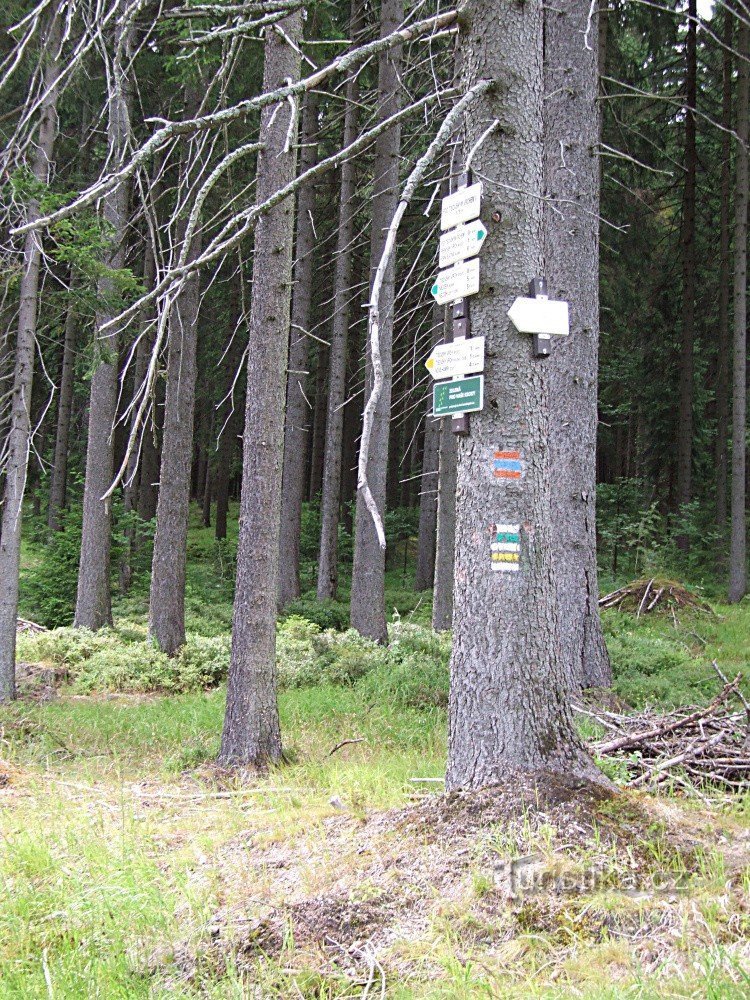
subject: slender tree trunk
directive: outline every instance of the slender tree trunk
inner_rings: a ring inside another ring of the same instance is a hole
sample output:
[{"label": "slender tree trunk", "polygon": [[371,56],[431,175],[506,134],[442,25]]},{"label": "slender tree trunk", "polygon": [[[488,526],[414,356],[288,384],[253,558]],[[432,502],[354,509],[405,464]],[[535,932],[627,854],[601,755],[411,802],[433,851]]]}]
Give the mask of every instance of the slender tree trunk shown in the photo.
[{"label": "slender tree trunk", "polygon": [[435,631],[449,630],[452,626],[453,609],[456,511],[457,458],[457,438],[452,429],[451,422],[445,419],[440,430],[439,453],[438,506],[436,549],[432,624]]},{"label": "slender tree trunk", "polygon": [[139,518],[144,521],[151,521],[156,515],[158,496],[159,471],[161,462],[161,437],[163,421],[163,407],[160,388],[157,384],[154,394],[153,409],[151,417],[144,431],[141,448],[140,469],[138,483],[138,504],[137,509]]},{"label": "slender tree trunk", "polygon": [[597,45],[582,45],[589,17],[588,7],[577,0],[563,0],[545,9],[545,186],[548,199],[544,212],[544,257],[550,296],[570,302],[571,335],[556,340],[547,363],[550,369],[551,411],[550,459],[556,482],[552,497],[553,547],[560,619],[560,651],[574,692],[583,687],[606,687],[612,684],[611,668],[599,618],[596,549],[596,454],[598,415],[599,269],[599,158],[595,155],[599,140]]},{"label": "slender tree trunk", "polygon": [[[320,601],[337,597],[338,579],[338,536],[342,471],[348,337],[351,311],[353,260],[352,244],[355,236],[357,166],[355,157],[342,164],[341,173],[336,258],[334,282],[334,310],[329,358],[329,375],[321,511],[321,531],[317,596]],[[359,119],[359,86],[357,76],[352,75],[347,82],[343,145],[349,145],[356,137]],[[352,0],[349,29],[349,36],[355,44],[362,27],[363,11],[361,0]]]},{"label": "slender tree trunk", "polygon": [[[226,713],[219,761],[225,765],[264,765],[283,756],[276,694],[275,627],[279,566],[280,510],[283,456],[284,404],[289,335],[294,219],[294,198],[287,198],[260,218],[255,233],[255,257],[249,331],[248,385],[243,450],[243,473],[235,603]],[[261,117],[261,140],[264,144],[258,158],[256,197],[260,203],[295,177],[296,111],[285,102],[280,106],[264,108]],[[263,91],[273,90],[287,80],[299,80],[302,15],[299,9],[280,22],[284,33],[266,32]]]},{"label": "slender tree trunk", "polygon": [[741,600],[747,591],[746,435],[747,431],[747,249],[748,227],[748,186],[750,179],[748,163],[750,75],[748,67],[750,56],[750,30],[747,23],[748,11],[743,9],[738,30],[737,130],[738,140],[736,151],[734,316],[733,388],[731,519],[729,602],[735,603]]},{"label": "slender tree trunk", "polygon": [[[185,589],[187,542],[190,500],[190,476],[193,442],[197,356],[198,318],[200,303],[200,274],[196,271],[187,278],[174,303],[169,319],[167,378],[160,484],[157,508],[149,608],[149,633],[159,648],[170,656],[175,654],[185,642]],[[201,246],[200,234],[195,233],[187,256],[190,260],[199,255]],[[185,230],[179,234],[178,245],[183,245]],[[186,176],[190,167],[187,163],[184,168]]]},{"label": "slender tree trunk", "polygon": [[237,392],[239,388],[238,369],[242,363],[245,344],[245,334],[246,326],[242,292],[243,273],[241,257],[237,270],[231,281],[230,292],[231,343],[224,360],[226,371],[224,386],[224,398],[228,397],[218,411],[217,425],[221,430],[218,448],[216,482],[216,509],[215,536],[218,541],[227,538],[227,520],[229,504],[231,469],[240,430],[240,421],[243,410],[238,399],[234,399],[231,394],[233,384]]},{"label": "slender tree trunk", "polygon": [[68,455],[69,451],[69,437],[73,398],[75,352],[77,328],[77,319],[75,307],[75,280],[71,274],[69,299],[66,316],[61,369],[54,455],[50,486],[48,513],[48,527],[55,532],[61,528],[60,515],[66,504]]},{"label": "slender tree trunk", "polygon": [[308,500],[315,501],[322,489],[323,464],[326,429],[326,388],[328,377],[328,363],[329,351],[326,345],[318,342],[316,352],[317,358],[315,380],[315,394],[312,427],[312,439],[310,443],[310,472],[308,492]]},{"label": "slender tree trunk", "polygon": [[[433,587],[435,574],[439,461],[441,420],[432,417],[432,384],[427,387],[428,392],[422,461],[422,473],[419,479],[419,502],[420,510],[415,590],[420,591]],[[442,341],[445,308],[436,306],[433,308],[435,329],[432,342],[434,346]]]},{"label": "slender tree trunk", "polygon": [[[354,560],[351,595],[351,625],[363,635],[379,642],[388,642],[385,612],[385,552],[380,548],[373,520],[358,491],[355,522]],[[385,501],[388,460],[391,395],[393,320],[395,292],[395,255],[392,256],[383,281],[380,299],[380,345],[384,382],[373,425],[367,469],[369,486],[381,517],[385,517]],[[398,204],[399,163],[401,136],[399,125],[378,136],[375,148],[371,233],[371,284],[384,248],[387,230]],[[391,115],[400,107],[400,49],[395,48],[382,53],[379,58],[378,103],[381,120]],[[403,20],[404,10],[403,0],[381,0],[381,36],[396,30]],[[367,357],[364,401],[369,397],[373,382],[372,362],[366,346]]]},{"label": "slender tree trunk", "polygon": [[[31,231],[25,238],[22,276],[20,281],[18,323],[15,350],[15,363],[5,466],[5,478],[0,539],[0,702],[13,699],[15,695],[15,656],[22,515],[31,433],[30,409],[32,396],[41,255],[41,235]],[[41,184],[47,184],[58,125],[57,113],[58,85],[62,64],[60,55],[63,16],[53,16],[45,40],[46,60],[43,77],[44,96],[39,109],[39,128],[32,163],[33,176]],[[33,199],[27,207],[27,218],[30,222],[39,217],[39,204]]]},{"label": "slender tree trunk", "polygon": [[[693,427],[695,310],[696,270],[695,238],[697,157],[695,112],[697,95],[696,0],[688,0],[688,22],[686,54],[685,151],[685,180],[681,237],[683,281],[682,298],[682,336],[679,375],[679,398],[677,440],[677,509],[682,511],[692,498],[692,449]],[[683,534],[678,537],[678,546],[685,551],[689,544],[687,536]]]},{"label": "slender tree trunk", "polygon": [[[75,626],[95,630],[112,623],[110,580],[112,501],[102,499],[112,482],[114,462],[114,437],[118,392],[118,362],[119,331],[102,331],[103,324],[113,317],[100,311],[96,318],[95,347],[100,357],[91,382],[90,395],[81,548],[75,616]],[[126,155],[130,125],[129,117],[130,91],[125,68],[129,63],[131,26],[125,20],[125,4],[122,0],[122,17],[116,28],[114,71],[109,98],[108,136],[110,160],[113,166],[123,161]],[[120,269],[125,266],[126,233],[129,192],[127,184],[123,183],[104,197],[104,216],[112,231],[113,247],[106,264],[111,268]],[[112,294],[112,281],[105,277],[100,284],[101,295]]]},{"label": "slender tree trunk", "polygon": [[[310,347],[309,332],[313,291],[316,239],[313,219],[316,193],[314,183],[309,183],[302,188],[298,195],[294,278],[287,380],[280,546],[279,608],[284,607],[300,596],[299,556],[302,506],[306,490],[306,462],[311,420],[310,407],[304,391]],[[319,99],[317,93],[311,92],[305,96],[301,127],[300,173],[314,165],[318,158],[318,115]]]},{"label": "slender tree trunk", "polygon": [[[502,221],[489,235],[481,259],[483,291],[470,299],[473,334],[486,336],[485,409],[471,416],[471,434],[459,441],[458,459],[454,633],[451,666],[450,725],[447,788],[478,787],[512,779],[513,774],[531,774],[543,781],[546,771],[595,776],[597,772],[576,738],[570,709],[568,669],[559,653],[559,624],[552,527],[552,465],[547,445],[550,439],[551,375],[546,360],[533,357],[531,337],[515,332],[506,311],[535,275],[543,274],[543,16],[542,0],[518,4],[511,0],[468,0],[463,9],[461,45],[463,88],[483,78],[497,80],[500,86],[470,106],[465,124],[468,149],[496,117],[502,125],[478,150],[473,163],[487,191],[504,190]],[[492,477],[493,454],[497,448],[521,451],[526,473],[520,481]]]},{"label": "slender tree trunk", "polygon": [[729,309],[731,272],[730,229],[731,192],[732,73],[733,69],[732,51],[734,15],[728,8],[722,11],[724,52],[723,57],[722,124],[724,129],[721,140],[720,247],[719,305],[717,356],[715,461],[716,469],[716,521],[723,538],[726,529],[728,512],[729,375],[730,367],[730,314]]}]

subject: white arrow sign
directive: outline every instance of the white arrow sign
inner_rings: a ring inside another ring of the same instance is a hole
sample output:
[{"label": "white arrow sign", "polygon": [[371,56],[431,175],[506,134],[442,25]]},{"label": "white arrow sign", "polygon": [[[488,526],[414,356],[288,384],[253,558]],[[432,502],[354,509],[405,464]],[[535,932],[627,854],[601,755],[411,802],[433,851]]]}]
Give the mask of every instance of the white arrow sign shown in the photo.
[{"label": "white arrow sign", "polygon": [[518,331],[522,333],[561,336],[569,336],[569,307],[567,302],[540,298],[518,297],[514,302],[507,314]]},{"label": "white arrow sign", "polygon": [[485,337],[476,337],[445,344],[436,345],[426,363],[426,367],[435,380],[446,379],[464,375],[483,372],[485,364]]},{"label": "white arrow sign", "polygon": [[453,267],[440,272],[434,282],[431,292],[439,305],[444,305],[465,297],[477,294],[479,290],[479,258],[457,264]]},{"label": "white arrow sign", "polygon": [[439,252],[439,268],[447,268],[459,261],[474,257],[479,253],[487,236],[487,231],[480,219],[449,230],[440,237]]},{"label": "white arrow sign", "polygon": [[442,199],[441,208],[441,229],[445,230],[477,218],[480,214],[482,186],[481,182],[458,190],[452,194]]}]

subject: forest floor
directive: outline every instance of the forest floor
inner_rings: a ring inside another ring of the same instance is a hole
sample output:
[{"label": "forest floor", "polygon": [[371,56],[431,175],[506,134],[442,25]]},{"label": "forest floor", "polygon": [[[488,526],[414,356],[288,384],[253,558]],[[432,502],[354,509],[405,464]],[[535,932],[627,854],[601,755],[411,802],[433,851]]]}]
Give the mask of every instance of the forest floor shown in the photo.
[{"label": "forest floor", "polygon": [[[222,725],[224,687],[179,694],[81,691],[73,681],[41,667],[25,667],[25,697],[0,713],[0,998],[368,998],[687,997],[735,998],[750,996],[750,793],[730,795],[704,788],[705,801],[666,783],[658,795],[627,789],[604,801],[559,782],[556,793],[542,802],[532,788],[497,788],[473,795],[442,795],[447,719],[441,697],[403,704],[373,686],[324,684],[283,690],[280,705],[289,763],[266,777],[222,773],[213,767]],[[620,705],[670,707],[708,701],[720,687],[710,661],[732,676],[748,666],[750,602],[678,622],[611,611],[604,614]],[[603,734],[589,719],[580,721],[584,739]],[[610,776],[624,782],[628,769],[609,768]]]}]

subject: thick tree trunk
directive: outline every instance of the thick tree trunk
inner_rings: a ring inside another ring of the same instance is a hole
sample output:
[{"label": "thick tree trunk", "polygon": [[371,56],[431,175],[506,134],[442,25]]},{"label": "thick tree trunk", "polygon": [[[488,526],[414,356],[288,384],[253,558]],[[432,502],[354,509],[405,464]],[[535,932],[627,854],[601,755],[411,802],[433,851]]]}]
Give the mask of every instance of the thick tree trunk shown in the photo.
[{"label": "thick tree trunk", "polygon": [[[363,635],[379,642],[388,642],[385,612],[385,553],[380,547],[372,517],[359,490],[357,498],[355,523],[354,560],[351,595],[351,625]],[[395,292],[395,255],[392,256],[384,278],[380,296],[380,348],[384,380],[383,388],[374,418],[367,468],[369,486],[381,517],[385,517],[385,499],[388,462],[391,396],[393,320]],[[399,163],[401,140],[400,126],[396,126],[378,136],[375,148],[371,230],[371,285],[384,248],[387,231],[398,204]],[[400,106],[400,49],[395,48],[381,53],[379,59],[378,104],[381,121],[395,113]],[[396,30],[404,19],[404,0],[381,0],[381,36]],[[372,389],[373,377],[371,356],[366,345],[365,403]]]},{"label": "thick tree trunk", "polygon": [[748,160],[749,122],[750,73],[747,66],[750,55],[750,32],[745,15],[740,20],[738,31],[737,134],[739,139],[736,148],[734,317],[732,455],[730,567],[729,602],[739,602],[747,592],[746,501],[747,369],[747,249],[748,227],[748,185],[750,181]]},{"label": "thick tree trunk", "polygon": [[[481,257],[482,283],[480,294],[470,299],[473,334],[486,336],[485,409],[471,416],[471,434],[458,442],[458,461],[454,633],[451,666],[450,729],[446,788],[478,787],[508,780],[515,774],[543,775],[550,770],[595,776],[597,772],[576,738],[570,709],[568,672],[559,651],[559,622],[552,527],[552,468],[549,450],[551,393],[547,360],[533,357],[532,338],[516,332],[506,314],[515,297],[525,293],[529,280],[543,273],[543,11],[541,0],[518,4],[510,0],[468,0],[463,9],[461,49],[463,88],[483,78],[498,81],[495,91],[471,105],[466,118],[467,149],[496,117],[502,125],[476,153],[474,163],[487,191],[504,190],[502,220],[490,234]],[[519,480],[493,477],[493,457],[497,448],[519,450],[523,456],[525,475]],[[516,544],[520,546],[519,562],[514,562]]]},{"label": "thick tree trunk", "polygon": [[[110,578],[112,499],[101,499],[112,484],[114,467],[114,437],[118,392],[118,369],[117,356],[119,337],[117,330],[102,331],[103,324],[113,317],[100,311],[96,318],[95,348],[100,358],[91,381],[81,544],[75,617],[75,626],[96,630],[112,623]],[[117,23],[115,49],[117,53],[109,97],[108,122],[109,159],[113,167],[125,159],[130,129],[129,112],[130,95],[126,73],[129,66],[129,35],[133,28],[123,19]],[[106,265],[120,270],[125,264],[126,234],[129,193],[128,185],[123,183],[104,197],[104,217],[111,229],[113,246]],[[101,282],[102,295],[112,294],[112,281],[105,277]]]},{"label": "thick tree trunk", "polygon": [[550,296],[570,302],[571,336],[556,339],[549,359],[551,402],[550,462],[555,471],[555,488],[552,494],[553,547],[560,621],[560,651],[574,692],[584,687],[608,687],[613,680],[599,616],[596,552],[596,454],[598,415],[599,269],[599,237],[598,226],[600,171],[597,151],[599,136],[597,45],[583,45],[590,10],[578,0],[562,0],[545,9],[545,83],[544,124],[546,201],[544,212],[544,258]]},{"label": "thick tree trunk", "polygon": [[[681,237],[683,282],[682,295],[682,334],[679,373],[679,396],[677,438],[677,511],[683,511],[692,498],[692,449],[693,427],[695,308],[696,273],[695,231],[696,225],[696,181],[697,161],[695,113],[697,94],[696,22],[697,13],[696,0],[688,0],[688,21],[686,53],[685,154],[685,180]],[[687,536],[683,534],[678,537],[678,546],[685,551],[689,544]]]},{"label": "thick tree trunk", "polygon": [[[357,166],[355,157],[342,164],[341,173],[336,258],[334,281],[334,306],[329,357],[329,374],[321,510],[321,531],[317,593],[319,601],[337,597],[338,579],[338,536],[342,471],[348,337],[351,311],[353,260],[352,244],[355,234]],[[358,78],[352,75],[347,82],[343,145],[349,145],[356,137],[359,118],[359,91]],[[350,15],[349,36],[355,44],[362,27],[363,11],[361,0],[353,0]]]},{"label": "thick tree trunk", "polygon": [[[316,254],[316,238],[313,218],[315,206],[315,184],[309,182],[298,194],[295,259],[287,382],[280,545],[279,607],[283,608],[300,595],[299,557],[302,506],[306,491],[306,462],[311,422],[310,407],[304,391],[310,347],[309,334]],[[312,91],[305,96],[301,127],[300,173],[314,165],[318,158],[317,136],[319,97]]]},{"label": "thick tree trunk", "polygon": [[54,456],[51,476],[48,509],[48,527],[55,531],[60,530],[60,514],[66,504],[69,438],[73,396],[75,351],[77,328],[77,319],[75,307],[75,280],[71,274],[70,293],[66,316],[61,367]]},{"label": "thick tree trunk", "polygon": [[716,390],[716,431],[715,454],[716,476],[716,522],[723,539],[726,530],[728,511],[728,451],[729,427],[730,320],[731,242],[730,234],[731,188],[732,73],[734,68],[732,54],[734,14],[726,8],[722,11],[724,52],[723,57],[722,124],[724,129],[721,139],[720,245],[719,303]]},{"label": "thick tree trunk", "polygon": [[[294,198],[287,198],[260,218],[255,233],[255,257],[249,331],[248,385],[243,450],[243,473],[235,603],[226,713],[219,761],[225,765],[262,765],[282,759],[282,750],[277,701],[275,657],[284,418],[284,403],[289,335],[294,219]],[[285,102],[280,106],[264,108],[261,117],[261,140],[264,144],[258,158],[256,198],[260,203],[295,177],[296,112]],[[280,22],[284,33],[266,32],[263,90],[272,90],[288,79],[299,80],[302,15],[298,10]]]},{"label": "thick tree trunk", "polygon": [[[0,702],[13,699],[15,695],[15,658],[22,515],[31,433],[30,411],[32,394],[38,305],[38,293],[41,256],[40,235],[32,231],[25,237],[23,269],[20,281],[18,323],[15,350],[15,363],[5,466],[5,482],[2,509],[2,529],[0,535]],[[60,52],[63,16],[53,16],[45,41],[46,63],[43,78],[44,97],[39,108],[39,128],[32,164],[33,175],[40,184],[47,184],[58,125],[57,113],[58,85],[62,64]],[[27,208],[27,218],[30,222],[39,217],[39,204],[32,199]]]},{"label": "thick tree trunk", "polygon": [[[441,428],[441,420],[432,417],[432,384],[427,385],[427,401],[422,459],[421,476],[417,481],[419,485],[419,503],[420,509],[415,590],[424,591],[433,587],[435,574],[438,490],[439,459]],[[434,323],[433,346],[441,342],[443,338],[445,308],[436,306],[433,310],[434,314]]]},{"label": "thick tree trunk", "polygon": [[[167,378],[160,484],[157,508],[149,608],[149,634],[160,649],[171,656],[185,643],[185,588],[187,543],[190,497],[190,477],[194,426],[198,316],[200,304],[200,274],[196,271],[187,278],[174,303],[169,319]],[[200,254],[200,234],[195,234],[186,259],[193,259]],[[178,244],[183,245],[184,232],[179,235]]]}]

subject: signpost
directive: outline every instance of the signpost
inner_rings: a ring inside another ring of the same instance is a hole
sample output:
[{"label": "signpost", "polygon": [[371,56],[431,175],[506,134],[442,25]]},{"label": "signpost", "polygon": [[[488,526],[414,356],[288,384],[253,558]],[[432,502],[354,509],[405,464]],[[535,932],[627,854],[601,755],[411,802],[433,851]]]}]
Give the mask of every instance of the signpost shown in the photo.
[{"label": "signpost", "polygon": [[453,378],[484,371],[485,357],[485,337],[469,338],[450,343],[437,345],[433,350],[425,365],[434,380]]},{"label": "signpost", "polygon": [[551,353],[551,336],[569,336],[569,306],[566,301],[550,300],[547,295],[547,283],[545,278],[535,278],[530,282],[529,291],[531,297],[520,297],[515,300],[508,312],[508,316],[519,332],[534,335],[534,351],[537,356],[545,357]]},{"label": "signpost", "polygon": [[465,185],[461,186],[453,193],[442,199],[441,209],[441,229],[446,230],[477,218],[480,213],[482,189],[482,183],[477,183],[469,186]]},{"label": "signpost", "polygon": [[460,262],[452,267],[439,272],[431,291],[439,305],[445,305],[479,292],[479,261],[477,257],[472,260]]},{"label": "signpost", "polygon": [[433,416],[452,416],[452,431],[457,434],[469,434],[468,413],[483,409],[484,375],[465,378],[461,376],[484,371],[484,338],[471,339],[468,299],[479,291],[480,273],[478,255],[487,236],[487,229],[479,219],[481,207],[482,183],[470,184],[471,176],[468,170],[457,179],[457,189],[442,200],[439,263],[440,270],[430,291],[439,305],[451,304],[453,316],[453,340],[435,348],[425,365],[434,379],[453,378],[453,382],[435,384],[433,391]]},{"label": "signpost", "polygon": [[446,268],[460,261],[469,259],[479,254],[487,235],[487,231],[480,219],[460,226],[446,232],[440,237],[439,254],[439,268]]},{"label": "signpost", "polygon": [[438,417],[481,411],[483,407],[484,398],[484,375],[477,375],[468,378],[456,379],[449,382],[437,383],[433,388],[433,416]]}]

